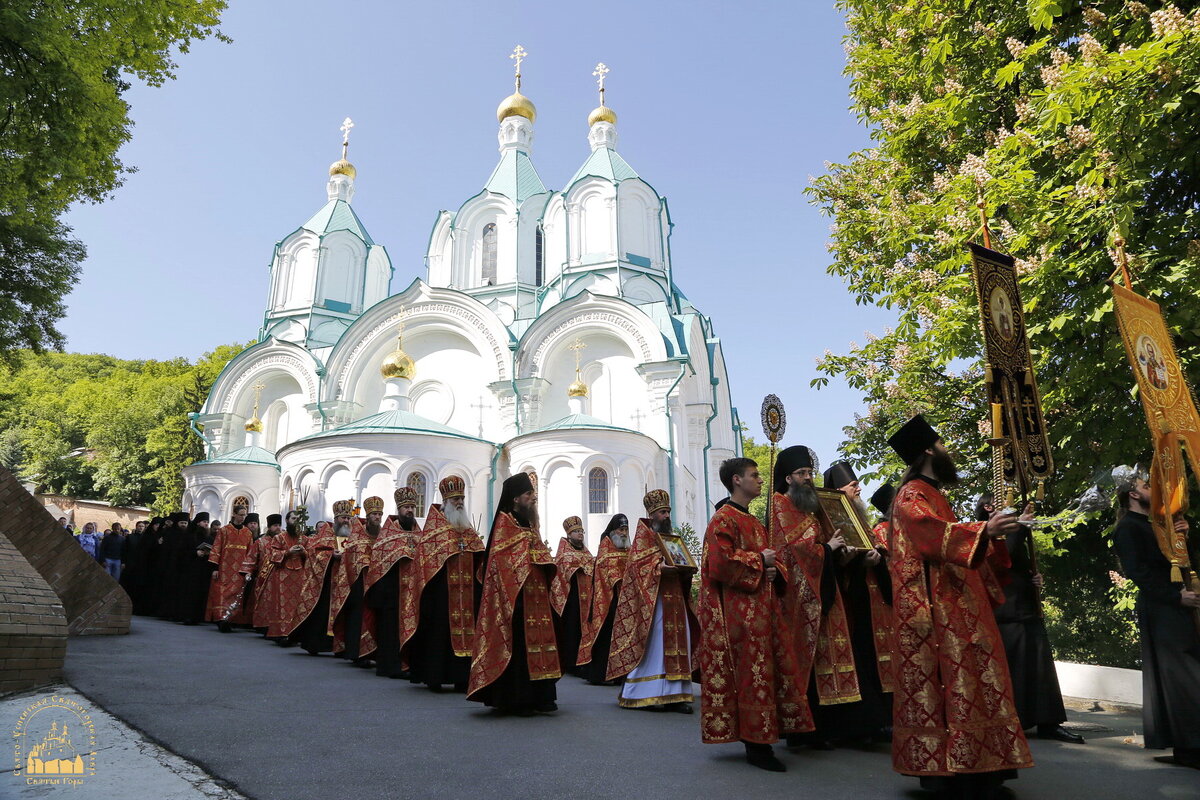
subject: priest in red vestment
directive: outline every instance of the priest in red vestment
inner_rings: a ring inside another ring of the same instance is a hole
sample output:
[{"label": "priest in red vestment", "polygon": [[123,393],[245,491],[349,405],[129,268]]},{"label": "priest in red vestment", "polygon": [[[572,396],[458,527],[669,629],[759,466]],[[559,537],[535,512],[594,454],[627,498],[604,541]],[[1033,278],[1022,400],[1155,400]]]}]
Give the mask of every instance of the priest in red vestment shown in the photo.
[{"label": "priest in red vestment", "polygon": [[[263,589],[255,608],[263,609],[263,620],[267,626],[266,637],[281,645],[286,645],[290,619],[299,602],[304,583],[305,550],[294,512],[289,512],[286,519],[286,529],[276,530],[268,556],[269,565],[264,568],[265,577],[260,573]],[[268,519],[268,530],[278,526],[282,518],[278,515],[270,515]]]},{"label": "priest in red vestment", "polygon": [[481,579],[476,575],[483,562],[484,543],[471,522],[465,503],[465,480],[452,474],[438,483],[443,503],[430,505],[418,543],[411,590],[402,597],[400,625],[401,657],[408,666],[413,682],[424,683],[431,691],[440,692],[447,683],[459,692],[466,692],[475,635],[475,609],[481,597]]},{"label": "priest in red vestment", "polygon": [[578,675],[577,659],[583,631],[588,624],[593,574],[595,560],[584,544],[584,527],[580,517],[572,516],[563,521],[563,525],[566,536],[561,537],[555,557],[556,574],[551,586],[551,600],[559,625],[560,637],[559,648],[563,672]]},{"label": "priest in red vestment", "polygon": [[787,738],[790,746],[805,744],[815,749],[832,749],[837,721],[830,708],[862,701],[840,578],[840,568],[852,555],[840,531],[835,531],[820,506],[812,479],[818,463],[810,448],[799,444],[783,449],[776,460],[773,483],[771,536],[788,583],[783,602],[785,623],[795,642],[802,683],[807,692],[816,730]]},{"label": "priest in red vestment", "polygon": [[477,617],[474,653],[469,677],[468,700],[485,703],[503,713],[513,713],[523,716],[557,711],[555,683],[562,676],[548,588],[556,570],[547,545],[539,538],[535,487],[529,475],[521,471],[504,481],[498,509],[487,545],[483,570],[483,592]]},{"label": "priest in red vestment", "polygon": [[242,566],[242,573],[247,576],[249,597],[248,610],[251,620],[251,627],[266,636],[269,624],[270,605],[266,598],[267,585],[270,574],[273,570],[271,559],[275,536],[280,532],[281,515],[275,514],[267,516],[267,529],[257,535],[248,551]]},{"label": "priest in red vestment", "polygon": [[206,620],[216,622],[220,631],[224,633],[230,632],[233,624],[244,624],[250,622],[244,607],[247,581],[241,570],[247,552],[253,540],[252,530],[246,525],[247,507],[237,506],[232,511],[231,522],[216,532],[208,559],[216,568],[212,578]]},{"label": "priest in red vestment", "polygon": [[959,523],[941,487],[958,482],[956,467],[940,436],[919,414],[888,439],[908,467],[892,506],[890,559],[896,631],[897,681],[894,704],[893,768],[900,773],[920,777],[923,787],[938,790],[948,797],[997,797],[1003,780],[1016,777],[1015,769],[1034,765],[1016,710],[1004,648],[992,611],[1005,597],[993,570],[1008,567],[1004,539],[1018,525],[1015,516],[996,514],[987,522]]},{"label": "priest in red vestment", "polygon": [[699,624],[691,607],[691,585],[694,568],[671,565],[664,556],[657,534],[671,534],[671,500],[666,490],[656,489],[647,493],[642,500],[648,517],[639,521],[630,552],[617,603],[607,675],[607,680],[624,679],[618,701],[620,707],[694,713],[692,679],[696,667],[694,656],[699,644]]},{"label": "priest in red vestment", "polygon": [[744,742],[748,763],[770,771],[786,771],[773,752],[772,744],[785,734],[811,731],[813,726],[792,638],[784,623],[779,596],[787,583],[763,525],[748,510],[749,502],[761,494],[762,482],[756,462],[741,457],[723,461],[718,474],[731,496],[720,504],[706,529],[701,571],[700,611],[701,635],[699,662],[702,679],[701,714],[701,739],[707,743]]},{"label": "priest in red vestment", "polygon": [[[364,577],[364,602],[373,613],[376,647],[375,658],[377,675],[390,678],[408,678],[408,673],[401,663],[400,640],[400,622],[402,598],[411,591],[413,560],[416,554],[417,536],[420,530],[415,517],[418,500],[417,491],[407,485],[394,491],[397,514],[389,517],[371,548],[369,565]],[[368,521],[375,510],[382,514],[384,504],[382,498],[372,497],[364,501],[364,508],[368,513]]]},{"label": "priest in red vestment", "polygon": [[340,564],[339,546],[332,522],[317,522],[314,534],[303,537],[304,559],[303,579],[299,596],[286,627],[289,643],[298,643],[310,656],[332,651],[332,636],[329,632],[329,610],[333,575]]},{"label": "priest in red vestment", "polygon": [[353,514],[353,500],[334,502],[334,520],[335,534],[342,545],[340,553],[336,553],[331,582],[328,632],[334,637],[332,646],[334,655],[349,659],[358,667],[372,667],[370,657],[377,647],[374,638],[373,610],[364,606],[363,595],[363,579],[370,562],[371,547],[381,528],[382,506],[375,512],[368,514],[367,524]]},{"label": "priest in red vestment", "polygon": [[587,625],[582,635],[576,662],[580,675],[593,685],[616,685],[617,681],[607,681],[607,668],[611,647],[612,631],[615,620],[616,601],[627,564],[630,543],[627,517],[623,514],[616,514],[611,519],[601,537],[593,571],[591,602]]}]

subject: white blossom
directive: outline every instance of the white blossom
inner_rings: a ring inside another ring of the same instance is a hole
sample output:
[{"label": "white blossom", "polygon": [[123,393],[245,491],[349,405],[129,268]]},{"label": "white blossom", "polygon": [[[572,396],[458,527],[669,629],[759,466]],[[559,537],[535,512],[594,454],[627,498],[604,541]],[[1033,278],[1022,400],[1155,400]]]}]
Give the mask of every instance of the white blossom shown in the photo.
[{"label": "white blossom", "polygon": [[1169,4],[1149,15],[1154,36],[1164,37],[1180,33],[1187,23],[1185,15],[1174,4]]}]

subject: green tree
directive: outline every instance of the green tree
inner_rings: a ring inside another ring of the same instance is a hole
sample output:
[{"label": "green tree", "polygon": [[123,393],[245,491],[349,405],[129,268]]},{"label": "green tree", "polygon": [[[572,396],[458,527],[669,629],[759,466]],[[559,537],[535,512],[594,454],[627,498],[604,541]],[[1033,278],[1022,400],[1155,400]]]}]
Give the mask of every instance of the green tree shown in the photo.
[{"label": "green tree", "polygon": [[216,28],[226,0],[145,0],[135,3],[111,3],[94,0],[10,0],[0,6],[0,149],[5,178],[0,183],[0,284],[6,289],[0,297],[0,358],[11,358],[18,348],[62,347],[63,340],[55,325],[64,313],[63,299],[75,282],[85,249],[58,219],[73,201],[102,202],[132,169],[123,164],[117,152],[131,137],[132,123],[124,96],[133,78],[155,87],[174,77],[174,52],[186,52],[193,42],[212,36],[225,40]]},{"label": "green tree", "polygon": [[200,409],[215,379],[228,360],[243,349],[243,345],[225,345],[203,356],[193,365],[183,358],[166,361],[127,361],[101,355],[20,352],[14,355],[15,366],[0,366],[0,461],[38,484],[45,491],[105,500],[120,505],[152,505],[158,511],[175,510],[182,494],[181,468],[204,456],[201,440],[190,430],[187,414]]},{"label": "green tree", "polygon": [[[1116,266],[1112,232],[1118,228],[1130,242],[1139,289],[1164,305],[1182,363],[1194,380],[1200,353],[1200,236],[1196,214],[1200,183],[1196,130],[1200,115],[1200,18],[1191,3],[930,0],[841,0],[850,30],[845,40],[854,111],[872,131],[875,145],[832,167],[809,191],[833,218],[830,273],[845,277],[857,301],[894,309],[898,324],[843,354],[826,353],[818,386],[839,375],[864,395],[869,412],[846,430],[845,452],[873,476],[897,473],[901,466],[886,446],[886,435],[913,412],[927,412],[957,451],[968,477],[956,500],[986,484],[987,461],[978,314],[964,241],[979,235],[978,196],[986,198],[996,245],[1016,257],[1030,338],[1059,475],[1048,505],[1063,506],[1089,484],[1098,469],[1146,456],[1149,441],[1115,325],[1106,282]],[[1114,565],[1099,522],[1042,539],[1051,610],[1075,626],[1108,590],[1107,568]],[[1124,623],[1102,617],[1093,631],[1061,630],[1056,644],[1118,661],[1132,660],[1125,641],[1106,634]],[[1058,573],[1069,563],[1082,574]]]}]

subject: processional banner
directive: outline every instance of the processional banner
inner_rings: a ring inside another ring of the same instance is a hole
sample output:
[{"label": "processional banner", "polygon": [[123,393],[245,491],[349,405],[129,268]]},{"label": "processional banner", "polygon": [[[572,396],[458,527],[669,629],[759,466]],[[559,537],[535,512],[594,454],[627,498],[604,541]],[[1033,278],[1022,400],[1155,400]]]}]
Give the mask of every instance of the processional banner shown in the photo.
[{"label": "processional banner", "polygon": [[986,366],[986,380],[989,403],[1002,406],[1001,427],[992,433],[992,437],[1008,439],[1011,446],[1005,448],[1004,479],[1017,484],[1026,496],[1053,475],[1054,465],[1050,449],[1027,336],[1014,258],[973,243],[968,243],[972,256],[973,274],[981,318]]},{"label": "processional banner", "polygon": [[[1186,535],[1174,532],[1172,517],[1187,510],[1187,483],[1184,458],[1189,460],[1194,474],[1200,477],[1200,421],[1194,396],[1180,367],[1173,342],[1158,304],[1114,282],[1112,286],[1116,317],[1128,359],[1134,373],[1154,448],[1151,476],[1151,520],[1164,555],[1172,562],[1172,580],[1181,581],[1183,572],[1190,569]],[[1188,581],[1194,586],[1198,581],[1192,573]]]}]

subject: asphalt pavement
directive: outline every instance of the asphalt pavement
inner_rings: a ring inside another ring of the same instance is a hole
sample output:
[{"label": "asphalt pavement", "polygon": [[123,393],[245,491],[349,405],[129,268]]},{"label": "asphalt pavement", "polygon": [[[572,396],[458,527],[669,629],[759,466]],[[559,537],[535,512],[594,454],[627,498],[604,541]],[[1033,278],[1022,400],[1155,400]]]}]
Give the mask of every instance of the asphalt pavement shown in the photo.
[{"label": "asphalt pavement", "polygon": [[[745,765],[741,745],[702,745],[697,716],[619,709],[614,687],[593,687],[569,675],[558,682],[559,713],[529,718],[501,717],[455,693],[436,694],[405,681],[384,679],[328,655],[313,657],[296,648],[280,648],[245,630],[223,636],[210,626],[190,627],[138,617],[129,635],[71,638],[67,654],[66,680],[87,698],[153,741],[248,796],[260,800],[282,799],[483,797],[514,798],[703,798],[797,794],[836,800],[926,797],[915,780],[892,772],[887,744],[825,752],[777,749],[790,770],[784,774],[767,773]],[[1200,771],[1156,763],[1142,747],[1138,715],[1071,711],[1071,724],[1089,739],[1086,746],[1032,740],[1035,764],[1010,785],[1022,800],[1134,798],[1200,798]]]}]

